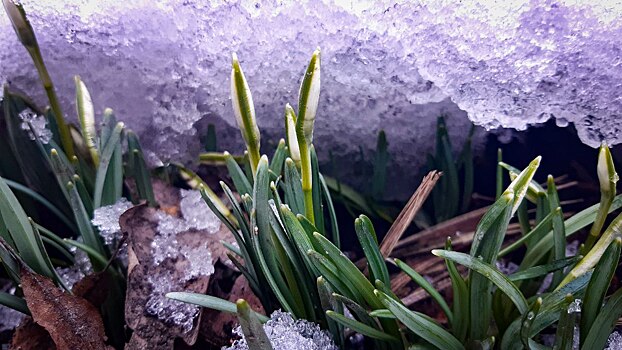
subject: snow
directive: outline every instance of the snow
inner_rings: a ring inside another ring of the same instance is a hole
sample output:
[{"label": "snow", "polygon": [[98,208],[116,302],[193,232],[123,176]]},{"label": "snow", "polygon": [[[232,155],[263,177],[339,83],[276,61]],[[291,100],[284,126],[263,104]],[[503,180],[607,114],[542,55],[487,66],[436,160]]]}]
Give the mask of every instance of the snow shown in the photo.
[{"label": "snow", "polygon": [[30,139],[33,140],[37,139],[44,144],[48,144],[52,137],[52,133],[47,127],[47,121],[45,117],[37,114],[33,111],[28,108],[19,113],[18,115],[22,122],[20,126],[22,130],[26,131],[28,134]]},{"label": "snow", "polygon": [[199,310],[198,306],[179,302],[165,297],[166,293],[180,290],[183,286],[181,282],[175,278],[171,272],[166,273],[166,271],[156,276],[148,276],[148,281],[153,287],[150,297],[146,304],[146,312],[167,323],[171,323],[180,326],[186,333],[192,330],[195,318],[198,314]]},{"label": "snow", "polygon": [[188,225],[198,230],[206,230],[210,233],[215,233],[220,229],[221,223],[217,216],[211,211],[203,199],[199,191],[193,190],[187,190],[181,189],[181,196],[180,207],[183,216]]},{"label": "snow", "polygon": [[121,237],[121,230],[119,222],[119,219],[122,214],[134,205],[122,196],[115,204],[105,206],[95,209],[93,219],[91,220],[92,224],[98,228],[100,234],[104,239],[105,244],[112,247]]},{"label": "snow", "polygon": [[[113,0],[23,0],[68,118],[75,120],[73,75],[79,73],[91,91],[98,120],[104,107],[114,107],[119,118],[140,135],[151,163],[159,163],[157,158],[187,161],[195,158],[200,149],[199,138],[211,122],[216,125],[220,149],[239,153],[244,149],[235,124],[229,93],[230,53],[237,52],[253,95],[265,153],[269,153],[284,134],[283,115],[286,102],[296,107],[298,85],[312,52],[319,45],[322,50],[322,88],[316,124],[315,143],[321,161],[327,165],[330,149],[339,168],[331,171],[345,179],[370,161],[378,130],[386,129],[392,164],[404,165],[389,174],[388,182],[410,189],[399,191],[391,186],[389,196],[406,198],[418,180],[413,174],[425,163],[425,154],[432,150],[437,115],[446,114],[452,144],[457,148],[463,144],[469,129],[469,119],[487,128],[508,127],[520,129],[554,118],[559,126],[574,124],[582,141],[594,147],[604,140],[613,145],[622,142],[622,85],[620,75],[622,36],[622,2],[618,0],[572,0],[448,1],[369,0],[235,1],[218,2],[162,0],[117,1]],[[5,15],[0,17],[0,79],[33,95],[42,104],[46,98],[25,50],[21,48]],[[483,140],[483,133],[477,132],[475,144]],[[359,160],[359,145],[366,160]]]},{"label": "snow", "polygon": [[[263,327],[271,343],[274,350],[337,350],[338,348],[333,342],[328,332],[322,331],[317,324],[304,320],[294,320],[291,314],[277,310],[272,314],[270,318]],[[242,337],[231,346],[223,349],[230,350],[248,350],[249,348],[239,325],[234,330],[235,333]]]}]

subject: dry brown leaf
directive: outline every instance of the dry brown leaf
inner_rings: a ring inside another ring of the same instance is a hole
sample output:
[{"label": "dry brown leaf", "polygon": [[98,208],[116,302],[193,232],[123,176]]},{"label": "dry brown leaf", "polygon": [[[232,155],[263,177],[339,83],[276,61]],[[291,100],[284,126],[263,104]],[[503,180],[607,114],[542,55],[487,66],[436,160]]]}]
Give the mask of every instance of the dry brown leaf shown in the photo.
[{"label": "dry brown leaf", "polygon": [[49,334],[45,329],[33,321],[31,317],[26,317],[16,329],[13,335],[9,349],[14,350],[56,350],[56,347]]},{"label": "dry brown leaf", "polygon": [[21,283],[25,299],[32,314],[33,320],[48,332],[59,350],[71,350],[78,349],[101,350],[111,349],[105,343],[106,338],[105,331],[101,317],[97,309],[84,298],[66,293],[60,289],[49,279],[22,268],[20,273],[21,277]]}]

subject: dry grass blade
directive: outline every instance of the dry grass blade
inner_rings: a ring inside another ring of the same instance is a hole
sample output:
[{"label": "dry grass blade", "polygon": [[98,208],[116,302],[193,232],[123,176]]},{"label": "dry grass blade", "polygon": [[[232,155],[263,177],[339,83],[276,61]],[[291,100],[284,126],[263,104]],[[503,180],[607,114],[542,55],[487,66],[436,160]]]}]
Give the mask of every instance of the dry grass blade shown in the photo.
[{"label": "dry grass blade", "polygon": [[442,174],[440,172],[433,170],[424,177],[420,186],[419,186],[397,218],[380,244],[380,252],[385,258],[389,256],[398,243],[400,239],[429,195]]}]

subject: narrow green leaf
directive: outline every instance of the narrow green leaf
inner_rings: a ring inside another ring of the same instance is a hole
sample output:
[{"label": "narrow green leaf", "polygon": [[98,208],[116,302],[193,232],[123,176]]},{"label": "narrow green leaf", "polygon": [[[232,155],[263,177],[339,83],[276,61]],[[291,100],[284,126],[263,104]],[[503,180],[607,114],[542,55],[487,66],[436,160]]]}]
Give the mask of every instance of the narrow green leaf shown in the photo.
[{"label": "narrow green leaf", "polygon": [[405,273],[418,285],[426,291],[439,305],[443,311],[445,313],[450,324],[454,324],[453,315],[447,303],[444,299],[431,283],[409,266],[405,263],[398,259],[395,259],[395,264]]},{"label": "narrow green leaf", "polygon": [[252,194],[252,185],[246,176],[243,171],[233,157],[228,152],[224,152],[225,156],[226,165],[237,192],[241,195],[248,194]]},{"label": "narrow green leaf", "polygon": [[[168,292],[166,297],[171,299],[212,309],[229,313],[237,313],[237,308],[235,303],[219,298],[204,294],[184,292]],[[266,322],[269,318],[264,315],[254,312],[262,322]]]},{"label": "narrow green leaf", "polygon": [[377,279],[381,280],[386,285],[390,285],[390,278],[387,266],[381,253],[378,245],[377,238],[372,222],[367,216],[361,215],[355,221],[355,230],[360,244],[367,259],[368,265],[370,269],[370,281],[374,281]]},{"label": "narrow green leaf", "polygon": [[531,307],[529,311],[523,315],[521,329],[520,333],[522,342],[524,346],[528,349],[530,348],[531,332],[531,327],[539,311],[543,301],[542,298],[538,297]]},{"label": "narrow green leaf", "polygon": [[320,182],[322,190],[322,195],[326,204],[326,208],[327,208],[330,220],[331,228],[331,241],[340,249],[340,236],[336,213],[330,193],[324,178],[320,173]]},{"label": "narrow green leaf", "polygon": [[[124,127],[123,123],[119,122],[115,127],[104,147],[102,151],[99,166],[97,170],[93,204],[96,209],[103,205],[102,199],[104,196],[104,186],[107,179],[113,183],[115,187],[117,187],[116,182],[110,176],[114,177],[117,175],[108,173],[108,169],[111,163],[113,156],[113,154],[117,149],[120,142],[121,133]],[[115,202],[103,204],[105,205],[112,204]],[[121,172],[121,169],[117,170]]]},{"label": "narrow green leaf", "polygon": [[[458,339],[464,342],[466,339],[468,329],[469,315],[469,297],[467,284],[456,267],[453,261],[445,259],[446,266],[451,280],[453,293],[453,312],[454,318],[452,324],[451,324],[454,335],[458,337]],[[448,236],[445,246],[445,250],[451,251],[451,238]]]},{"label": "narrow green leaf", "polygon": [[134,171],[133,175],[135,179],[139,197],[147,201],[150,206],[155,206],[157,205],[153,191],[150,173],[145,161],[141,145],[137,135],[129,129],[127,133],[128,151],[128,155],[131,155],[132,165]]},{"label": "narrow green leaf", "polygon": [[380,300],[404,325],[418,336],[440,349],[449,350],[460,350],[465,349],[458,339],[437,324],[431,321],[418,312],[409,310],[399,302],[377,290],[374,292]]},{"label": "narrow green leaf", "polygon": [[30,312],[26,303],[24,299],[8,293],[4,292],[0,292],[0,305],[3,305],[9,308],[20,312],[26,315],[30,315]]},{"label": "narrow green leaf", "polygon": [[582,256],[577,256],[573,257],[569,257],[554,261],[545,265],[536,266],[515,273],[507,277],[512,281],[518,281],[522,280],[531,279],[543,276],[551,272],[561,270],[568,266],[570,266],[577,262]]},{"label": "narrow green leaf", "polygon": [[238,319],[239,322],[246,341],[248,345],[249,349],[260,350],[271,350],[273,349],[269,339],[265,332],[261,323],[246,301],[242,299],[238,299],[236,303]]},{"label": "narrow green leaf", "polygon": [[[321,308],[325,315],[329,311],[335,311],[341,313],[343,312],[342,304],[337,302],[333,295],[333,290],[330,285],[323,276],[319,276],[316,281],[317,288],[320,301]],[[335,342],[342,348],[345,346],[344,331],[343,325],[327,317],[327,322],[328,328]]]},{"label": "narrow green leaf", "polygon": [[304,214],[305,210],[304,197],[300,177],[293,160],[290,158],[286,158],[285,165],[283,188],[285,202],[289,205],[292,211],[296,214]]},{"label": "narrow green leaf", "polygon": [[381,340],[396,342],[400,340],[380,330],[371,327],[365,324],[347,317],[339,313],[330,310],[326,312],[327,316],[343,325],[343,326],[348,328],[356,332],[368,337]]},{"label": "narrow green leaf", "polygon": [[386,182],[387,167],[389,159],[389,156],[387,151],[388,145],[384,130],[380,130],[378,134],[377,141],[375,158],[373,167],[372,186],[371,194],[373,198],[381,199],[385,188]]},{"label": "narrow green leaf", "polygon": [[620,256],[622,249],[622,238],[617,237],[608,247],[596,265],[591,279],[587,287],[581,310],[580,329],[584,330],[581,334],[581,345],[588,344],[585,342],[587,335],[587,330],[591,329],[597,316],[601,311],[604,299],[619,262]]},{"label": "narrow green leaf", "polygon": [[622,288],[620,288],[610,297],[606,304],[602,307],[600,312],[595,319],[585,339],[582,350],[599,349],[604,348],[607,342],[607,339],[614,329],[618,319],[622,314]]},{"label": "narrow green leaf", "polygon": [[285,144],[285,140],[280,139],[279,143],[270,163],[270,170],[278,176],[281,175],[283,168],[285,159],[287,156],[287,149]]},{"label": "narrow green leaf", "polygon": [[561,309],[558,323],[557,328],[553,350],[572,350],[573,348],[574,331],[576,322],[576,317],[577,313],[573,312],[568,312],[568,308],[570,304],[575,300],[571,293],[565,296],[565,304]]},{"label": "narrow green leaf", "polygon": [[310,146],[311,173],[313,186],[311,191],[312,195],[314,215],[313,216],[315,220],[312,221],[320,233],[325,234],[325,227],[323,210],[323,206],[320,181],[320,176],[318,160],[317,155],[315,149],[313,145]]},{"label": "narrow green leaf", "polygon": [[530,246],[534,243],[539,241],[542,237],[549,233],[550,227],[551,222],[554,216],[558,215],[559,212],[561,212],[561,208],[558,207],[553,210],[530,231],[500,251],[498,257],[502,257],[519,248],[524,245]]},{"label": "narrow green leaf", "polygon": [[[6,183],[4,179],[0,177],[0,218],[3,222],[2,226],[6,228],[11,239],[16,249],[25,262],[36,272],[47,277],[54,279],[54,272],[47,263],[47,252],[41,250],[39,243],[40,239],[32,227],[28,217],[15,196]],[[0,232],[4,236],[5,240],[9,237]]]},{"label": "narrow green leaf", "polygon": [[79,249],[83,251],[88,255],[93,266],[96,271],[101,271],[106,266],[108,262],[105,256],[101,254],[95,249],[87,244],[83,243],[73,240],[69,239],[65,239],[66,243]]},{"label": "narrow green leaf", "polygon": [[501,194],[502,196],[504,186],[503,181],[503,167],[501,166],[502,160],[502,149],[498,147],[497,154],[497,158],[496,179],[496,199],[500,198]]},{"label": "narrow green leaf", "polygon": [[491,265],[471,256],[470,255],[458,252],[442,250],[432,250],[432,254],[447,259],[451,260],[468,268],[480,274],[492,282],[510,298],[521,314],[523,314],[529,310],[525,298],[517,287],[504,275]]}]

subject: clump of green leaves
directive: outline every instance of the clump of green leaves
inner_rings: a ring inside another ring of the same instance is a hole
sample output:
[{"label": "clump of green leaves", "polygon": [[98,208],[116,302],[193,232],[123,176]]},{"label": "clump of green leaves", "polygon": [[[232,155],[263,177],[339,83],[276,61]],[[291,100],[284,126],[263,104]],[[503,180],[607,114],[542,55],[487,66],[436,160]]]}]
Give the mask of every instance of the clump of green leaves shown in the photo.
[{"label": "clump of green leaves", "polygon": [[[446,325],[422,313],[411,310],[391,291],[391,277],[372,223],[365,215],[355,219],[355,230],[367,261],[367,273],[362,272],[341,250],[332,202],[325,180],[319,171],[312,141],[299,118],[308,117],[317,107],[304,102],[317,100],[312,97],[300,97],[298,116],[290,105],[285,106],[285,127],[287,139],[280,142],[270,161],[266,155],[257,157],[259,136],[247,83],[235,58],[232,89],[245,88],[244,93],[232,91],[234,107],[240,128],[247,145],[247,157],[236,160],[226,152],[221,159],[227,165],[238,199],[230,187],[221,181],[222,188],[231,205],[230,215],[224,214],[203,183],[201,187],[205,201],[235,236],[238,247],[228,245],[230,258],[246,278],[268,313],[280,308],[294,315],[317,323],[332,333],[335,342],[342,347],[346,346],[346,329],[362,334],[368,347],[377,349],[424,348],[453,349],[478,348],[539,348],[538,335],[557,325],[557,349],[569,349],[568,337],[577,321],[567,315],[568,301],[587,295],[580,327],[583,347],[604,343],[613,326],[613,322],[622,312],[620,290],[608,298],[605,294],[619,260],[621,215],[600,235],[605,216],[622,205],[622,198],[615,196],[615,173],[605,145],[600,151],[599,172],[603,201],[565,220],[553,178],[549,178],[545,189],[533,180],[540,163],[538,156],[522,172],[500,161],[499,170],[508,169],[512,182],[505,190],[501,189],[497,199],[479,222],[469,254],[452,251],[449,239],[444,249],[432,250],[433,254],[445,259],[453,290],[453,303],[448,302],[428,281],[402,261],[388,259],[431,295],[447,318]],[[271,349],[259,322],[267,318],[249,310],[246,302],[233,303],[210,296],[177,292],[168,294],[170,298],[237,314],[245,334],[255,341],[248,343],[253,349]],[[472,168],[460,170],[448,155],[451,149],[445,133],[440,134],[435,164],[450,175],[440,193],[452,193],[452,208],[438,209],[447,218],[468,205],[471,184],[460,191],[455,185],[459,171],[472,184]],[[592,230],[600,237],[585,256],[565,257],[566,238],[594,222]],[[494,266],[497,259],[515,252],[519,248],[526,250],[519,271],[508,277]],[[303,79],[301,94],[316,94],[309,81],[319,77],[319,52],[315,52]],[[524,232],[519,240],[504,247],[505,234],[514,215],[518,217]],[[553,272],[552,284],[545,293],[536,294],[545,276]],[[468,142],[458,164],[472,164]],[[528,204],[536,206],[536,220],[529,220]],[[469,273],[463,277],[457,265],[465,267]],[[599,308],[604,299],[609,307]],[[346,308],[353,317],[346,316]]]},{"label": "clump of green leaves", "polygon": [[[112,110],[105,109],[99,134],[96,129],[95,111],[87,86],[79,77],[75,76],[77,116],[81,127],[66,123],[32,29],[21,6],[12,0],[2,1],[19,38],[31,55],[47,94],[51,108],[42,111],[27,98],[4,87],[0,113],[0,224],[0,258],[2,265],[17,288],[16,294],[0,293],[0,303],[25,313],[29,313],[26,303],[20,296],[20,268],[27,268],[50,279],[71,294],[64,280],[57,274],[56,267],[67,267],[75,263],[72,246],[86,252],[95,272],[107,271],[116,287],[111,287],[108,299],[102,307],[107,332],[115,346],[122,347],[125,340],[123,325],[123,305],[125,282],[125,271],[117,261],[111,261],[116,253],[106,246],[91,221],[97,208],[115,203],[124,195],[136,202],[144,200],[152,205],[156,205],[151,183],[150,173],[146,165],[138,137],[117,120]],[[49,140],[40,138],[31,120],[24,118],[25,114],[42,115],[52,136]],[[123,182],[130,179],[135,182],[137,194],[131,195]],[[127,152],[123,151],[127,143]]]}]

